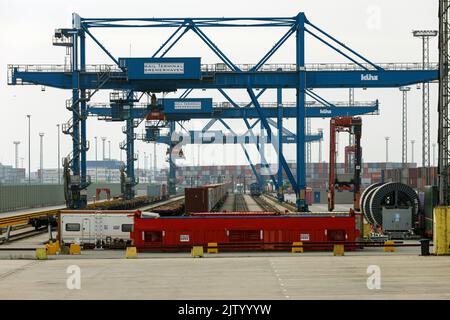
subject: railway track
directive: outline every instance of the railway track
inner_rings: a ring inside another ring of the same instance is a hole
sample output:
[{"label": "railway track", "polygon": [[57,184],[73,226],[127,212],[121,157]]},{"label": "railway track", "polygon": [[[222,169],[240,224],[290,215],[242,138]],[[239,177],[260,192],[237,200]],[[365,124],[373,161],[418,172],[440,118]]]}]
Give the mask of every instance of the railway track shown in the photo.
[{"label": "railway track", "polygon": [[265,197],[277,203],[281,206],[285,208],[289,211],[292,212],[296,212],[297,210],[297,209],[294,203],[287,201],[280,203],[279,203],[277,198],[270,194],[264,194],[263,198],[264,197]]},{"label": "railway track", "polygon": [[234,211],[237,212],[244,212],[248,211],[248,207],[243,195],[243,194],[238,193],[234,195]]},{"label": "railway track", "polygon": [[252,199],[261,207],[262,211],[271,212],[280,212],[279,209],[269,203],[259,196],[252,196]]},{"label": "railway track", "polygon": [[8,243],[32,237],[43,234],[48,232],[49,231],[45,228],[36,230],[34,227],[30,226],[21,226],[21,228],[12,231],[23,230],[20,232],[15,233],[11,234],[8,238],[6,235],[0,235],[0,244]]}]

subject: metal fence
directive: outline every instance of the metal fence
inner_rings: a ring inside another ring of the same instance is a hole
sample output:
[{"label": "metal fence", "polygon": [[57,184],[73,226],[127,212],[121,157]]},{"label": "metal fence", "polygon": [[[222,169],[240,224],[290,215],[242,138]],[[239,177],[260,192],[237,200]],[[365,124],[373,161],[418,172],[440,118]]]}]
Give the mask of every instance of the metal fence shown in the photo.
[{"label": "metal fence", "polygon": [[[17,185],[0,185],[0,213],[22,209],[61,205],[65,204],[64,194],[62,185],[54,184],[19,184]],[[109,188],[111,192],[111,196],[115,196],[120,194],[120,184],[116,183],[93,183],[88,188],[88,201],[92,201],[95,197],[97,188]],[[143,184],[136,187],[136,195],[144,194],[148,184]],[[100,198],[101,200],[106,199],[106,193],[101,193]]]}]

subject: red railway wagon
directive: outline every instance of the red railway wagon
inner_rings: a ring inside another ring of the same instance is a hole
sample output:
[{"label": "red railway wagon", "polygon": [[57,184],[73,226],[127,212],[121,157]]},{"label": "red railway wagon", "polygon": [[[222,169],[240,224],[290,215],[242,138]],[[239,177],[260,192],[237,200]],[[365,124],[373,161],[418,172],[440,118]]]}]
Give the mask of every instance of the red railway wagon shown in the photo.
[{"label": "red railway wagon", "polygon": [[185,188],[185,210],[187,214],[195,212],[208,212],[212,211],[220,205],[225,199],[230,184],[225,183],[223,184],[215,184],[197,187]]},{"label": "red railway wagon", "polygon": [[[355,216],[351,214],[338,216],[322,215],[274,215],[270,213],[255,216],[250,214],[234,215],[229,213],[225,215],[198,215],[178,217],[164,217],[155,219],[141,217],[138,213],[134,219],[134,228],[131,235],[134,244],[139,251],[168,251],[173,250],[177,251],[188,250],[193,246],[204,246],[212,242],[221,245],[229,245],[227,249],[243,251],[242,247],[230,248],[230,244],[246,245],[246,243],[259,244],[267,250],[266,244],[275,244],[279,243],[290,244],[301,241],[307,246],[307,243],[354,242],[359,235],[359,231],[356,231]],[[317,249],[330,249],[330,245],[316,248]]]}]

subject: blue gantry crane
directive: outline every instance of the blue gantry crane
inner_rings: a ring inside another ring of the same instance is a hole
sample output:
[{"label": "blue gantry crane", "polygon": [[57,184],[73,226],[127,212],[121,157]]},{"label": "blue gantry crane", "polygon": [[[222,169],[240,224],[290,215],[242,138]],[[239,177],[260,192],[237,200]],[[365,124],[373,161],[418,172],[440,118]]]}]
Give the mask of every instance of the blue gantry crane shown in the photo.
[{"label": "blue gantry crane", "polygon": [[[169,165],[168,189],[170,194],[175,193],[175,165],[172,158],[172,150],[176,145],[202,143],[238,144],[242,146],[253,173],[261,188],[263,187],[263,182],[243,145],[248,144],[260,145],[264,143],[271,144],[276,137],[268,136],[264,138],[253,135],[252,128],[261,121],[257,119],[244,135],[232,134],[224,134],[218,131],[212,132],[209,129],[215,121],[219,121],[230,131],[232,131],[226,122],[227,119],[257,118],[252,103],[235,103],[227,94],[228,102],[213,103],[211,99],[189,99],[185,96],[175,99],[158,99],[153,95],[148,103],[137,103],[137,99],[128,99],[128,92],[113,92],[110,96],[110,103],[97,103],[88,106],[88,115],[97,116],[99,120],[114,121],[125,121],[130,118],[140,120],[136,122],[129,121],[127,126],[122,129],[128,139],[120,144],[121,148],[127,150],[134,137],[141,141],[163,143],[168,145]],[[306,117],[334,117],[361,114],[376,114],[378,110],[378,101],[370,102],[359,102],[351,108],[344,102],[328,102],[324,100],[319,100],[311,94],[314,99],[306,102],[307,108]],[[207,119],[214,118],[200,131],[190,131],[185,134],[171,138],[172,134],[161,136],[159,131],[163,128],[168,128],[170,121],[184,121],[194,119]],[[295,118],[295,103],[291,102],[285,103],[260,103],[263,110],[268,118],[277,116],[279,123],[284,118]],[[133,166],[135,157],[127,158],[127,177],[121,180],[128,185],[124,189],[126,193],[125,198],[133,197],[133,191],[128,187],[131,182],[136,183]],[[283,127],[282,143],[297,143],[296,135]],[[136,135],[132,131],[143,119],[147,119],[145,133]],[[196,110],[191,108],[178,110],[173,106],[177,103],[188,105],[198,104],[200,108]],[[323,138],[322,134],[316,134],[305,137],[305,143],[318,141]],[[277,186],[283,186],[282,176],[277,179],[270,174],[273,183]],[[283,200],[283,190],[277,187],[279,200]],[[275,121],[268,119],[269,123],[277,129]],[[282,112],[278,115],[278,106]]]},{"label": "blue gantry crane", "polygon": [[[86,172],[86,152],[88,148],[86,137],[87,104],[98,90],[123,90],[135,93],[153,93],[172,92],[182,89],[218,89],[226,98],[228,89],[244,89],[251,100],[253,116],[260,120],[268,136],[272,135],[268,114],[261,105],[255,90],[276,89],[279,102],[282,100],[282,90],[296,90],[296,101],[292,111],[296,121],[297,148],[296,153],[296,179],[289,168],[280,149],[278,153],[281,166],[277,174],[279,179],[283,169],[296,193],[298,211],[308,211],[305,196],[305,118],[307,114],[306,95],[322,99],[312,90],[318,88],[380,88],[397,87],[436,80],[438,76],[437,65],[429,64],[425,70],[420,62],[416,64],[405,63],[375,64],[341,42],[307,19],[304,12],[292,17],[188,18],[83,18],[74,13],[72,28],[58,29],[54,36],[53,44],[67,47],[70,52],[70,65],[9,65],[8,70],[8,81],[9,85],[34,84],[72,90],[72,97],[65,105],[72,113],[72,117],[65,129],[72,137],[73,148],[70,158],[71,179],[68,184],[70,195],[68,205],[73,208],[83,208],[87,202],[85,189],[89,182]],[[207,35],[204,30],[210,28],[286,28],[286,33],[255,64],[235,64]],[[94,30],[102,28],[171,28],[176,29],[151,57],[139,58],[117,58],[94,36]],[[195,33],[217,56],[221,62],[214,64],[201,64],[201,57],[164,57],[189,30]],[[347,59],[350,63],[322,64],[305,64],[305,36],[310,36]],[[86,60],[86,40],[88,36],[113,61],[114,65],[87,65]],[[295,62],[287,64],[267,64],[270,58],[295,33]],[[198,104],[188,105],[181,103],[179,107],[198,111]],[[231,112],[243,112],[242,118],[249,129],[247,111],[233,110]],[[282,120],[277,125],[279,134],[278,139],[282,142]],[[279,118],[284,108],[277,107],[273,118]]]}]

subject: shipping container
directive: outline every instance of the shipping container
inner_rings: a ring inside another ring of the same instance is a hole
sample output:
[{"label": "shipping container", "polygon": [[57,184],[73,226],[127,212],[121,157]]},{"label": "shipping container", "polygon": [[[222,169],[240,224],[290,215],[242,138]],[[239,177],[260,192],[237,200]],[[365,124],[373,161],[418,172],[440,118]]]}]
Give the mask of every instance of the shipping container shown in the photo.
[{"label": "shipping container", "polygon": [[185,188],[185,209],[187,214],[195,212],[208,212],[212,211],[218,207],[225,199],[227,195],[228,188],[229,188],[228,184],[213,184],[215,185],[210,185],[192,188]]},{"label": "shipping container", "polygon": [[306,201],[309,206],[311,206],[313,203],[313,192],[312,188],[308,187],[307,186],[305,194],[306,196]]}]

